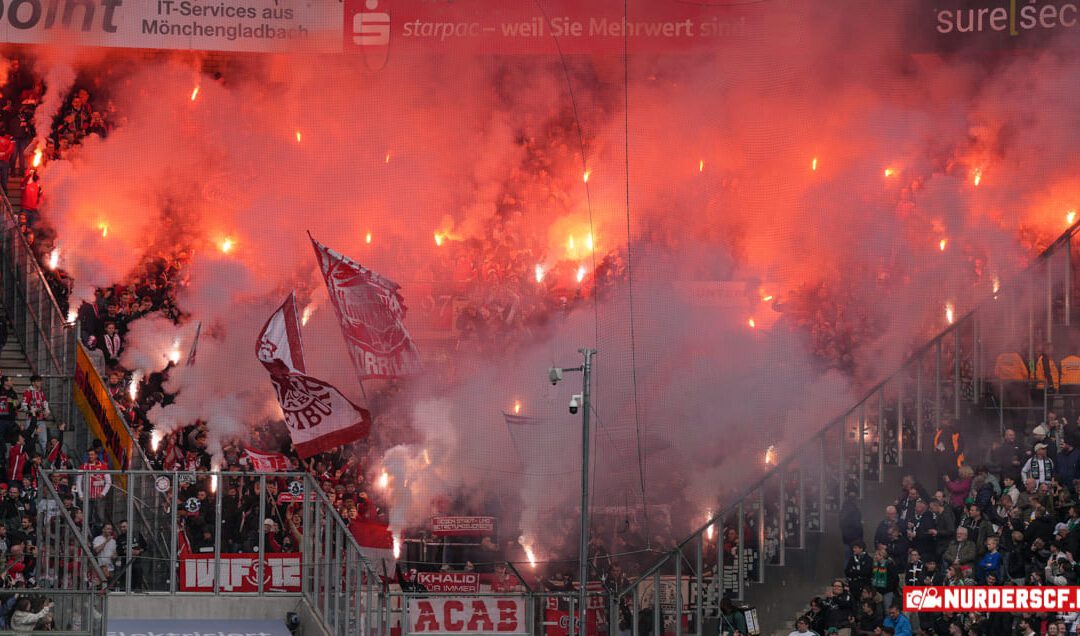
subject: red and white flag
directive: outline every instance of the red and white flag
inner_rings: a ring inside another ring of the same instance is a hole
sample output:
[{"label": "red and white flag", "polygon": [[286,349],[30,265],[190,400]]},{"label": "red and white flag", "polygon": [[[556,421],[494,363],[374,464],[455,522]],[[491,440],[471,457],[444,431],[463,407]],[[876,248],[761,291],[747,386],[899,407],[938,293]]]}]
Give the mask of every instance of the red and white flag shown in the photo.
[{"label": "red and white flag", "polygon": [[300,458],[306,458],[365,437],[370,431],[371,422],[370,413],[352,403],[333,386],[306,374],[300,337],[300,325],[296,309],[295,295],[291,294],[266,323],[257,343],[257,356],[270,374],[295,449]]},{"label": "red and white flag", "polygon": [[371,564],[377,573],[390,573],[394,571],[396,561],[393,548],[393,536],[387,524],[382,523],[376,519],[364,519],[357,517],[350,522],[348,528],[359,546],[362,554]]},{"label": "red and white flag", "polygon": [[385,379],[420,373],[421,368],[419,353],[403,323],[406,311],[399,285],[348,258],[328,248],[312,238],[312,243],[326,283],[331,302],[337,314],[352,362],[361,380],[370,378]]},{"label": "red and white flag", "polygon": [[248,464],[253,471],[263,473],[286,472],[288,469],[288,461],[285,455],[280,453],[269,453],[261,452],[250,449],[244,449]]}]

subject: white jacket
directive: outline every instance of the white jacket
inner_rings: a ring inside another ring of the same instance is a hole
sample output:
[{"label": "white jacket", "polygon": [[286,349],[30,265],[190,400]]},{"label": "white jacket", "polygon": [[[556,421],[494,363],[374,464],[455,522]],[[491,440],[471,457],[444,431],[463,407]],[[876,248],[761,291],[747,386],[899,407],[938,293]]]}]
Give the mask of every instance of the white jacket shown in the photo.
[{"label": "white jacket", "polygon": [[11,617],[10,626],[13,631],[19,633],[29,633],[34,631],[38,623],[49,614],[52,608],[47,606],[39,612],[35,613],[20,610],[16,610]]}]

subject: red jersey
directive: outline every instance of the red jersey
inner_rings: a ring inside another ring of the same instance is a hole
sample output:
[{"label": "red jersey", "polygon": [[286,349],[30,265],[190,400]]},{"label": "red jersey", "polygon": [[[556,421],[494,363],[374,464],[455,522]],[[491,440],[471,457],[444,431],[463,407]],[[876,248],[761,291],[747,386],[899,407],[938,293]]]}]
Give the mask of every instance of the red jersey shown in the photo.
[{"label": "red jersey", "polygon": [[32,417],[48,417],[49,413],[49,406],[44,391],[38,390],[30,386],[23,394],[23,401],[22,408],[28,411]]},{"label": "red jersey", "polygon": [[[88,475],[83,475],[79,477],[80,485],[79,491],[89,499],[97,499],[103,496],[111,486],[111,477],[108,473],[95,472]],[[80,466],[80,470],[87,471],[103,471],[108,470],[108,466],[103,462],[99,460],[94,462],[86,462]],[[83,488],[88,479],[88,488]]]},{"label": "red jersey", "polygon": [[21,444],[14,444],[9,450],[7,473],[7,477],[9,481],[21,481],[23,478],[24,471],[29,459]]}]

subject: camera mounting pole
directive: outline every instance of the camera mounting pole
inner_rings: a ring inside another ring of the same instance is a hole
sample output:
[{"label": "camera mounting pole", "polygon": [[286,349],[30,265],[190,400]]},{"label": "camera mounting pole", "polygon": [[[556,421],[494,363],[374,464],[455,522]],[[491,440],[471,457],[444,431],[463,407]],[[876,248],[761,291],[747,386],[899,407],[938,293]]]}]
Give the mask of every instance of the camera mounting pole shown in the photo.
[{"label": "camera mounting pole", "polygon": [[[591,392],[592,359],[597,353],[596,349],[583,348],[578,350],[584,357],[584,364],[579,367],[559,369],[563,372],[574,372],[581,371],[583,375],[582,400],[581,404],[582,414],[582,474],[581,497],[579,554],[579,594],[578,605],[579,627],[574,633],[585,634],[587,622],[587,594],[589,523],[589,463]],[[554,374],[555,368],[549,374],[553,384],[557,383],[556,375],[561,379],[561,374]]]}]

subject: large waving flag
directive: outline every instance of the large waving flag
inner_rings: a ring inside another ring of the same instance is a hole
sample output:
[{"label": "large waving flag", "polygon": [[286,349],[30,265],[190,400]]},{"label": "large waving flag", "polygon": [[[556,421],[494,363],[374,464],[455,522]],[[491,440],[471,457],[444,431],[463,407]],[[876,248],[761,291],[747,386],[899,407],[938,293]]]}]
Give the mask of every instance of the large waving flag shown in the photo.
[{"label": "large waving flag", "polygon": [[267,322],[260,335],[257,345],[257,356],[270,374],[294,447],[301,458],[306,458],[365,437],[370,432],[371,422],[370,413],[352,403],[333,386],[306,374],[300,332],[300,324],[296,309],[295,294],[291,294]]},{"label": "large waving flag", "polygon": [[419,353],[404,325],[406,311],[399,285],[348,258],[328,248],[312,238],[313,246],[354,367],[360,379],[379,378],[386,379],[419,373],[421,369]]}]

